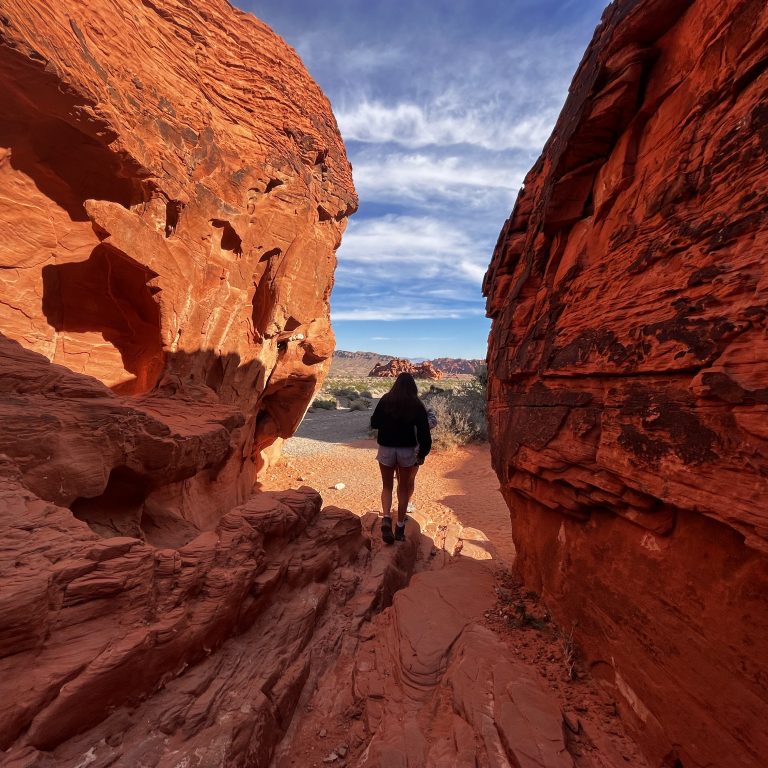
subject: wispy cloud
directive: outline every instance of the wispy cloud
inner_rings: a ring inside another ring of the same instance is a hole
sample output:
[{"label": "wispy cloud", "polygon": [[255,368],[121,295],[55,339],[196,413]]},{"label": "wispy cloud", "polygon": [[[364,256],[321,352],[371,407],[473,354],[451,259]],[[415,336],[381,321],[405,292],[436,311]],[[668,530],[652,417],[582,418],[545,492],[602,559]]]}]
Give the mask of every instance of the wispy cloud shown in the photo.
[{"label": "wispy cloud", "polygon": [[389,214],[380,218],[352,221],[338,252],[339,266],[338,279],[353,273],[351,268],[361,264],[365,265],[363,269],[357,268],[357,275],[384,267],[395,281],[412,278],[433,278],[440,274],[449,279],[469,279],[478,283],[482,278],[480,272],[471,268],[476,267],[484,272],[488,257],[487,246],[474,241],[468,232],[437,218],[405,216]]},{"label": "wispy cloud", "polygon": [[354,165],[355,184],[362,199],[381,202],[407,201],[426,207],[436,204],[467,203],[472,207],[485,208],[491,205],[509,210],[520,187],[527,169],[526,160],[493,155],[477,157],[453,154],[445,156],[423,152],[395,152],[370,150],[360,154]]},{"label": "wispy cloud", "polygon": [[407,320],[462,319],[471,316],[483,316],[483,312],[477,309],[461,311],[450,310],[443,307],[426,308],[425,307],[407,306],[395,306],[390,308],[370,309],[332,310],[331,316],[333,322],[364,321],[372,321],[391,322]]},{"label": "wispy cloud", "polygon": [[522,114],[500,120],[496,104],[492,103],[463,109],[445,108],[438,104],[422,105],[406,102],[390,104],[364,99],[349,107],[342,107],[336,115],[342,134],[350,141],[379,144],[393,143],[412,149],[421,147],[467,145],[495,151],[510,150],[536,150],[542,147],[550,133],[557,115],[557,104],[534,114]]},{"label": "wispy cloud", "polygon": [[479,244],[462,228],[453,226],[438,218],[389,214],[379,218],[353,220],[338,252],[339,262],[332,302],[332,317],[333,321],[372,320],[387,321],[409,319],[417,320],[458,319],[484,316],[484,306],[477,299],[487,259],[488,245]]}]

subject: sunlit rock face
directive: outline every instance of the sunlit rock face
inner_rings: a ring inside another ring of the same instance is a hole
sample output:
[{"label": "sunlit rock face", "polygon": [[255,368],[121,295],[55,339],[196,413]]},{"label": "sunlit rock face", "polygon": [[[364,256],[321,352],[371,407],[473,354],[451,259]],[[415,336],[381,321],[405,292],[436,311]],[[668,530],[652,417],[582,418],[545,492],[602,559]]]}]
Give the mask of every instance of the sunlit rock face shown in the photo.
[{"label": "sunlit rock face", "polygon": [[[133,705],[249,627],[271,607],[297,600],[273,646],[308,642],[295,623],[305,615],[308,596],[339,563],[354,562],[363,544],[359,522],[349,514],[318,518],[321,498],[311,491],[251,496],[264,449],[293,432],[329,366],[334,343],[328,305],[337,248],[348,216],[357,207],[350,169],[329,103],[291,49],[260,22],[222,2],[105,0],[101,2],[3,0],[0,10],[0,541],[0,748],[30,766],[36,749],[49,750],[125,705]],[[281,731],[274,714],[291,696],[264,683],[246,721],[267,731],[255,744],[272,744]],[[172,734],[182,720],[197,734],[211,723],[169,708],[163,734]],[[264,650],[265,663],[283,684],[301,674]],[[92,760],[82,755],[57,761],[64,766]],[[143,754],[125,757],[125,765],[145,764]],[[323,562],[309,563],[318,547],[327,553]],[[249,744],[240,744],[238,761],[245,762]],[[212,721],[226,710],[210,705]]]},{"label": "sunlit rock face", "polygon": [[[0,449],[18,462],[25,485],[43,498],[79,510],[98,533],[148,534],[170,515],[204,528],[251,492],[262,449],[293,432],[330,364],[333,343],[328,304],[337,249],[348,215],[357,208],[351,173],[329,103],[293,51],[263,24],[222,1],[193,5],[179,0],[41,3],[9,0],[0,8],[0,259],[0,331],[3,335]],[[131,511],[111,519],[101,511],[123,492],[130,485]],[[46,359],[63,368],[46,368]]]},{"label": "sunlit rock face", "polygon": [[540,591],[565,628],[571,626],[596,672],[611,685],[651,756],[667,765],[755,766],[768,754],[768,610],[764,599],[768,585],[768,133],[766,47],[768,43],[768,7],[762,2],[695,0],[619,0],[608,7],[576,75],[560,119],[502,231],[484,284],[493,325],[489,351],[489,415],[495,467],[511,511],[520,569],[530,586]]}]

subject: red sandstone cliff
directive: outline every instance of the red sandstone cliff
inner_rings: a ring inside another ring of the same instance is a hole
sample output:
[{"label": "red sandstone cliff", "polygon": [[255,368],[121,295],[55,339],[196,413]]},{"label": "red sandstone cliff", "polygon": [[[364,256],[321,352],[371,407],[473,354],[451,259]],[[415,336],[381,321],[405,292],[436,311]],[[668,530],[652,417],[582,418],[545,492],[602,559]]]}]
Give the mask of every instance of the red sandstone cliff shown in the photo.
[{"label": "red sandstone cliff", "polygon": [[617,0],[608,8],[577,73],[560,119],[501,233],[485,282],[492,327],[489,355],[489,415],[495,466],[511,511],[521,571],[575,635],[634,722],[650,756],[666,765],[756,768],[768,754],[768,610],[765,599],[768,582],[768,166],[768,5],[743,0]]},{"label": "red sandstone cliff", "polygon": [[[321,500],[311,492],[250,499],[263,448],[293,432],[330,364],[333,345],[328,303],[337,246],[356,201],[348,162],[327,100],[292,51],[262,23],[219,0],[194,5],[180,0],[104,0],[94,3],[3,0],[0,20],[0,468],[0,750],[22,737],[21,750],[49,749],[97,722],[122,704],[134,703],[247,627],[276,599],[278,605],[298,601],[283,630],[287,643],[308,643],[307,599],[325,600],[328,588],[319,586],[335,566],[353,561],[365,547],[358,522],[344,514],[316,519]],[[305,672],[297,655],[269,661],[261,700],[228,715],[227,738],[261,722],[252,746],[239,742],[237,761],[256,748],[267,754],[286,722],[275,723],[276,711],[286,711]],[[174,734],[182,721],[189,741],[226,710],[199,702],[207,684],[200,679],[160,730]],[[318,544],[326,553],[312,565]],[[212,667],[207,682],[222,672]]]}]

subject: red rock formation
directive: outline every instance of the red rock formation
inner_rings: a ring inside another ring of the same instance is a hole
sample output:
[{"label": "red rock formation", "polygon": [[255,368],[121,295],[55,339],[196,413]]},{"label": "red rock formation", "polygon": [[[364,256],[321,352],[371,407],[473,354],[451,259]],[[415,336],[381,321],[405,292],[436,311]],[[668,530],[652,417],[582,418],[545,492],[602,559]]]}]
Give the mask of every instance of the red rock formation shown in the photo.
[{"label": "red rock formation", "polygon": [[444,374],[449,376],[459,374],[470,375],[474,375],[480,367],[485,365],[485,360],[472,359],[440,358],[436,358],[430,361],[433,366]]},{"label": "red rock formation", "polygon": [[[341,577],[333,572],[367,557],[359,520],[349,512],[326,509],[319,517],[320,497],[310,489],[278,495],[260,494],[223,516],[216,530],[204,532],[181,548],[157,548],[130,537],[104,539],[91,532],[66,509],[41,501],[11,478],[0,481],[3,539],[12,544],[19,562],[13,571],[3,563],[0,645],[0,744],[5,749],[21,736],[6,757],[11,765],[49,765],[39,750],[53,751],[56,765],[75,765],[99,742],[99,758],[121,759],[124,765],[156,765],[162,759],[212,749],[228,756],[227,765],[267,764],[247,761],[250,753],[268,755],[285,731],[307,675],[309,649],[304,649],[323,625],[322,613]],[[155,691],[154,696],[136,712],[136,704]],[[219,650],[233,634],[241,636]],[[249,664],[238,663],[248,653]],[[178,679],[189,665],[194,669]]]},{"label": "red rock formation", "polygon": [[418,364],[414,364],[409,361],[404,359],[394,358],[387,363],[376,364],[367,375],[371,377],[394,378],[401,373],[409,373],[415,377],[413,378],[438,380],[443,378],[443,373],[435,369],[433,365],[428,361]]},{"label": "red rock formation", "polygon": [[[0,268],[0,681],[0,750],[12,746],[24,765],[38,764],[35,750],[54,748],[124,704],[134,705],[258,619],[273,628],[271,611],[287,618],[277,635],[301,646],[314,627],[306,605],[327,598],[326,578],[335,565],[353,562],[365,545],[357,521],[339,512],[317,518],[319,496],[251,497],[262,450],[293,432],[329,366],[333,345],[328,305],[337,245],[356,202],[349,165],[328,103],[293,51],[260,22],[219,0],[194,6],[180,0],[39,3],[9,0],[0,7]],[[232,710],[210,704],[222,669],[213,662],[164,709],[161,733],[143,751],[194,741],[222,713],[222,738],[240,739],[232,765],[245,763],[249,748],[267,754],[286,727],[303,672],[302,662],[289,654],[265,659],[264,679],[231,678],[262,693]],[[302,591],[293,610],[284,608],[290,590]],[[138,765],[144,759],[123,753],[123,765]]]},{"label": "red rock formation", "polygon": [[[446,551],[434,559],[436,571],[420,574],[403,592],[418,562],[433,564],[417,552],[433,545],[411,524],[407,543],[371,554],[358,516],[330,507],[318,514],[319,496],[310,489],[258,496],[227,514],[217,527],[180,548],[154,548],[132,538],[101,539],[63,509],[36,499],[10,477],[0,481],[4,542],[13,541],[24,565],[5,573],[0,608],[0,738],[5,746],[23,731],[1,760],[7,766],[145,765],[280,766],[319,764],[341,739],[351,765],[413,764],[418,765],[504,764],[504,758],[530,768],[567,768],[574,765],[564,746],[560,708],[543,683],[481,621],[494,604],[492,570],[466,559],[454,561]],[[44,543],[23,533],[41,528],[49,532]],[[372,514],[364,521],[369,531],[378,521]],[[317,738],[321,728],[331,732],[328,742]]]},{"label": "red rock formation", "polygon": [[569,98],[543,154],[530,173],[501,235],[484,284],[493,323],[489,354],[489,415],[495,467],[511,510],[520,570],[567,628],[573,623],[578,641],[632,718],[650,756],[666,765],[760,766],[768,753],[768,607],[768,322],[768,130],[766,48],[768,41],[768,5],[738,0],[616,0],[607,10],[573,82]]},{"label": "red rock formation", "polygon": [[[130,483],[155,514],[207,525],[250,494],[262,450],[294,430],[329,366],[334,342],[327,308],[337,247],[348,216],[357,206],[349,166],[328,102],[293,51],[256,19],[218,0],[198,8],[181,1],[36,4],[25,0],[7,0],[0,11],[0,185],[0,267],[0,333],[75,373],[48,401],[53,412],[26,426],[33,451],[7,437],[17,435],[31,389],[12,390],[23,399],[4,403],[3,450],[23,464],[23,481],[39,496],[60,505],[109,506],[120,485]],[[95,424],[81,398],[103,401],[104,412],[128,410],[129,422]],[[151,435],[166,442],[162,455],[137,457],[133,443],[147,443],[144,421],[163,423]],[[196,453],[190,444],[206,440],[207,422],[218,422],[216,444]],[[16,367],[26,365],[17,349],[3,359]],[[30,376],[50,377],[32,356]]]}]

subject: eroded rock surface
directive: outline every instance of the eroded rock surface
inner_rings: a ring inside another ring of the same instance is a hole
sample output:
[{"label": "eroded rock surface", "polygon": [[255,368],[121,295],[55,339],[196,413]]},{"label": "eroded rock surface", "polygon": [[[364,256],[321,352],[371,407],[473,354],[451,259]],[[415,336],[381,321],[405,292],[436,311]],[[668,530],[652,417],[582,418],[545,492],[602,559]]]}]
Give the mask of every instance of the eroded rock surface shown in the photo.
[{"label": "eroded rock surface", "polygon": [[[320,497],[312,492],[252,496],[256,475],[271,444],[292,434],[328,368],[334,343],[328,306],[337,246],[356,201],[349,167],[329,103],[291,49],[262,23],[221,0],[196,6],[177,0],[36,3],[8,0],[0,10],[0,540],[0,747],[25,765],[69,760],[68,753],[46,754],[115,713],[121,724],[103,731],[109,764],[139,765],[141,756],[119,751],[121,736],[132,729],[128,711],[191,666],[196,670],[169,705],[152,704],[162,738],[147,733],[147,755],[168,755],[181,722],[188,743],[220,717],[221,738],[242,739],[233,752],[240,761],[252,749],[271,750],[282,730],[296,683],[304,673],[285,649],[306,643],[334,583],[328,573],[365,556],[359,522],[348,513],[318,516]],[[274,653],[258,665],[238,669],[225,654],[204,660],[232,636],[252,628],[257,619],[274,628]],[[257,688],[246,712],[227,710],[219,679]],[[93,763],[86,747],[72,765]]]},{"label": "eroded rock surface", "polygon": [[[493,576],[487,565],[451,555],[429,556],[434,543],[410,522],[407,541],[395,547],[372,546],[368,533],[378,532],[375,514],[362,519],[345,510],[321,506],[312,489],[259,495],[227,514],[216,529],[177,549],[157,549],[129,537],[102,539],[63,509],[37,499],[9,479],[0,484],[3,539],[18,545],[24,564],[10,580],[5,569],[1,642],[18,650],[0,661],[4,694],[0,707],[0,737],[9,750],[0,754],[1,765],[15,768],[197,765],[207,768],[226,766],[283,767],[331,763],[364,766],[520,766],[524,768],[568,768],[575,764],[566,747],[559,703],[533,669],[514,657],[509,646],[482,624],[483,613],[494,605]],[[46,545],[31,551],[28,530],[46,529]],[[605,763],[579,762],[591,768]]]},{"label": "eroded rock surface", "polygon": [[764,598],[768,584],[768,304],[768,129],[766,125],[768,10],[764,2],[693,0],[616,1],[608,8],[572,84],[570,96],[544,152],[530,173],[499,239],[485,282],[492,327],[489,354],[489,412],[494,464],[511,511],[520,571],[576,636],[633,720],[651,758],[669,765],[754,768],[768,755],[768,611]]},{"label": "eroded rock surface", "polygon": [[[39,463],[17,442],[5,439],[2,451],[37,468],[23,467],[24,481],[42,497],[66,506],[107,494],[130,473],[161,513],[213,518],[248,497],[265,448],[293,432],[329,366],[334,343],[328,305],[336,252],[348,215],[357,208],[349,164],[328,102],[293,51],[261,22],[219,0],[197,8],[178,0],[47,3],[9,0],[0,9],[0,228],[1,252],[0,334],[81,376],[79,384],[51,393],[47,423],[26,435],[53,465],[89,464],[85,473],[72,473],[62,488],[56,473],[42,479]],[[173,433],[197,433],[203,420],[227,422],[211,454],[179,463],[167,457],[115,457],[147,431],[141,421],[166,421]],[[84,397],[145,415],[111,430],[94,424],[78,402]],[[16,432],[30,388],[16,391],[4,381],[5,398],[1,434]],[[2,359],[23,377],[24,356],[16,349]],[[101,443],[88,458],[77,452],[98,432]]]},{"label": "eroded rock surface", "polygon": [[[417,573],[405,589],[411,571],[425,567],[432,542],[409,523],[407,543],[376,551],[367,579],[360,586],[362,606],[393,604],[385,612],[372,612],[345,637],[341,655],[322,677],[307,701],[306,713],[295,722],[276,754],[275,765],[282,768],[337,762],[333,755],[346,757],[346,764],[367,768],[391,767],[468,768],[480,765],[498,768],[572,768],[574,762],[564,743],[563,721],[558,702],[531,667],[516,659],[508,645],[483,625],[483,614],[494,605],[493,572],[485,565],[463,557],[453,558],[444,551],[428,569]],[[369,527],[378,521],[368,517],[364,521]],[[382,595],[372,603],[370,595]]]},{"label": "eroded rock surface", "polygon": [[[66,510],[38,499],[11,480],[5,480],[0,498],[3,540],[16,551],[17,564],[3,562],[2,631],[0,745],[11,747],[3,765],[77,765],[97,743],[98,765],[165,765],[172,756],[201,750],[231,757],[230,765],[245,764],[249,753],[268,755],[284,731],[307,674],[308,659],[300,652],[318,630],[319,619],[345,568],[368,558],[359,520],[349,512],[327,509],[319,516],[320,498],[313,490],[258,495],[226,514],[215,531],[206,531],[181,548],[155,548],[135,538],[99,538]],[[137,703],[154,694],[136,713]]]}]

